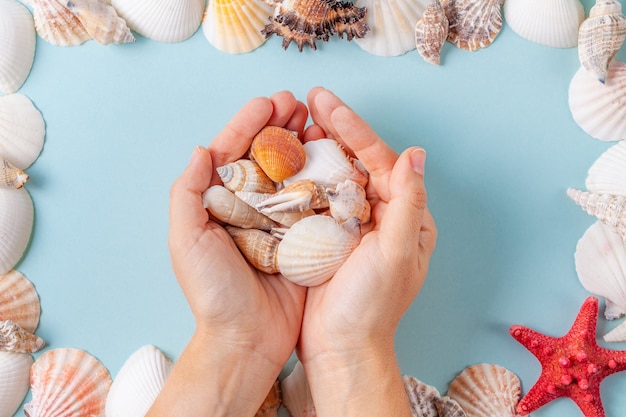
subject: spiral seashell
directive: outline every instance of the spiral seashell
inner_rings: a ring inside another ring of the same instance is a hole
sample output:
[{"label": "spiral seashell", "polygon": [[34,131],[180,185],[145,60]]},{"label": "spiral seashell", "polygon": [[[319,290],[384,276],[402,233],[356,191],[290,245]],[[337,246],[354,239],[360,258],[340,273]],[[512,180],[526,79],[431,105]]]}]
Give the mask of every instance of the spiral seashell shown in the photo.
[{"label": "spiral seashell", "polygon": [[277,417],[279,408],[282,404],[282,400],[279,380],[276,380],[272,386],[266,397],[260,407],[256,412],[254,417]]},{"label": "spiral seashell", "polygon": [[590,168],[585,182],[587,190],[593,193],[603,194],[626,195],[626,142],[620,141],[604,152],[593,164]]},{"label": "spiral seashell", "polygon": [[578,44],[578,52],[581,65],[602,83],[605,83],[608,74],[609,64],[621,47],[626,37],[626,18],[622,13],[622,4],[616,0],[596,0],[596,4],[590,9],[588,18],[582,22],[579,29]]},{"label": "spiral seashell", "polygon": [[78,18],[90,37],[99,43],[105,45],[112,44],[131,43],[136,41],[130,30],[123,19],[118,16],[114,8],[106,0],[70,0],[66,2],[67,8]]},{"label": "spiral seashell", "polygon": [[506,0],[503,7],[505,20],[512,30],[523,38],[541,45],[557,48],[569,48],[578,46],[579,25],[585,18],[585,13],[583,5],[580,0]]},{"label": "spiral seashell", "polygon": [[18,271],[12,270],[7,273],[0,276],[0,321],[11,320],[15,322],[28,332],[34,333],[39,323],[41,308],[38,294],[32,283],[22,274]]},{"label": "spiral seashell", "polygon": [[0,274],[5,274],[14,267],[24,254],[28,244],[32,230],[34,218],[34,210],[32,200],[25,188],[18,189],[0,188],[0,242],[3,242],[0,246]]},{"label": "spiral seashell", "polygon": [[67,8],[62,0],[31,0],[33,11],[33,15],[36,31],[43,39],[52,44],[58,46],[77,46],[91,39],[91,37],[78,18]]},{"label": "spiral seashell", "polygon": [[33,65],[36,43],[36,39],[33,19],[29,11],[19,2],[12,0],[0,0],[0,54],[0,92],[7,94],[15,93],[23,84],[27,78]]},{"label": "spiral seashell", "polygon": [[256,206],[256,208],[266,215],[271,213],[282,212],[301,212],[313,209],[327,208],[329,205],[325,187],[310,180],[302,180],[289,185],[279,191]]},{"label": "spiral seashell", "polygon": [[589,214],[594,216],[599,220],[611,227],[626,241],[626,195],[598,194],[592,193],[570,188],[566,191],[569,197]]},{"label": "spiral seashell", "polygon": [[280,240],[269,233],[261,230],[253,229],[244,229],[231,226],[226,226],[226,230],[230,234],[239,250],[250,263],[258,270],[270,274],[275,274],[279,272],[276,258],[278,245]]},{"label": "spiral seashell", "polygon": [[412,415],[416,416],[431,417],[440,417],[435,403],[440,400],[440,392],[434,387],[424,383],[416,378],[409,376],[403,376],[404,387],[408,397]]},{"label": "spiral seashell", "polygon": [[440,2],[444,8],[449,23],[448,40],[459,48],[470,51],[474,51],[489,46],[495,39],[502,27],[502,18],[501,7],[505,0],[444,0]]},{"label": "spiral seashell", "polygon": [[247,192],[264,193],[276,193],[276,187],[273,181],[265,174],[260,166],[253,160],[242,159],[217,168],[216,170],[221,179],[224,184],[224,187],[233,192],[243,191]]},{"label": "spiral seashell", "polygon": [[617,326],[613,329],[605,334],[603,338],[605,342],[626,342],[626,323],[623,322]]},{"label": "spiral seashell", "polygon": [[366,197],[366,193],[363,187],[351,180],[347,180],[343,183],[338,184],[335,190],[328,190],[326,191],[331,216],[341,223],[355,217],[359,219],[361,225],[370,222],[371,207]]},{"label": "spiral seashell", "polygon": [[283,405],[289,412],[292,417],[315,417],[316,413],[310,389],[304,368],[300,361],[296,361],[295,365],[291,373],[282,380],[281,387]]},{"label": "spiral seashell", "polygon": [[440,65],[440,52],[448,36],[449,27],[449,23],[444,10],[439,0],[433,0],[427,7],[421,19],[418,20],[415,26],[415,41],[418,52],[426,62],[436,65]]},{"label": "spiral seashell", "polygon": [[68,348],[58,348],[44,352],[35,362],[30,370],[31,401],[25,405],[24,410],[27,417],[80,416],[104,416],[106,399],[112,382],[109,373],[101,362],[86,352],[78,349]]},{"label": "spiral seashell", "polygon": [[45,125],[43,117],[26,95],[16,93],[0,97],[0,148],[2,152],[2,157],[21,170],[25,170],[37,159],[44,145]]},{"label": "spiral seashell", "polygon": [[29,389],[29,372],[30,368],[33,363],[33,358],[27,354],[0,351],[0,416],[5,417],[10,417],[15,415],[20,406],[27,394]]},{"label": "spiral seashell", "polygon": [[306,154],[303,146],[294,133],[287,129],[275,126],[266,126],[256,135],[251,144],[250,153],[253,158],[271,180],[278,183],[300,171],[304,167],[306,160]]},{"label": "spiral seashell", "polygon": [[14,188],[19,189],[26,183],[29,178],[29,176],[21,170],[16,167],[9,162],[5,160],[0,157],[0,187],[9,188]]},{"label": "spiral seashell", "polygon": [[19,353],[33,353],[39,350],[45,346],[45,341],[39,337],[23,329],[15,322],[11,320],[0,321],[0,351],[5,351]]},{"label": "spiral seashell", "polygon": [[265,230],[269,231],[275,226],[274,222],[234,195],[233,193],[222,186],[214,185],[207,190],[203,196],[203,201],[204,207],[208,209],[212,215],[222,222],[241,228],[251,228]]}]

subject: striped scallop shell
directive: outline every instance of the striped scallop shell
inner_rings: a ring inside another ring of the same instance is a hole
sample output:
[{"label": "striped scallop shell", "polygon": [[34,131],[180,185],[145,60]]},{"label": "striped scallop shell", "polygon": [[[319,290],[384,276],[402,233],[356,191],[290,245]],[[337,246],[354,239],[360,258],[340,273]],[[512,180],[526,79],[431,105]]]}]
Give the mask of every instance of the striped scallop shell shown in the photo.
[{"label": "striped scallop shell", "polygon": [[626,241],[626,195],[601,194],[591,193],[571,188],[567,190],[568,196],[590,215],[594,216],[599,220],[609,226],[614,230]]},{"label": "striped scallop shell", "polygon": [[0,92],[7,94],[15,93],[23,84],[29,75],[34,59],[36,40],[33,18],[27,8],[15,0],[0,0]]},{"label": "striped scallop shell", "polygon": [[15,266],[22,257],[27,247],[31,234],[34,218],[34,211],[32,199],[27,191],[23,188],[18,189],[0,188],[0,274],[5,274]]},{"label": "striped scallop shell", "polygon": [[0,321],[11,320],[17,323],[24,329],[32,333],[34,333],[39,323],[40,314],[41,310],[39,296],[33,284],[22,274],[18,271],[12,270],[7,273],[0,276]]},{"label": "striped scallop shell", "polygon": [[305,371],[301,362],[297,361],[291,373],[282,380],[281,386],[283,406],[287,409],[292,417],[316,417],[316,412]]},{"label": "striped scallop shell", "polygon": [[374,55],[381,56],[398,56],[415,49],[415,24],[421,18],[426,6],[426,0],[355,0],[356,6],[366,8],[365,22],[370,29],[366,36],[354,39],[356,43],[364,50]]},{"label": "striped scallop shell", "polygon": [[505,20],[514,32],[523,38],[541,45],[557,48],[569,48],[578,46],[578,34],[579,26],[585,17],[584,7],[580,0],[505,0],[503,8]]},{"label": "striped scallop shell", "polygon": [[582,67],[576,73],[571,81],[569,89],[569,108],[576,123],[589,135],[599,140],[606,141],[615,141],[626,139],[626,63],[614,60],[609,65],[607,78],[604,84]]},{"label": "striped scallop shell", "polygon": [[252,157],[259,165],[270,179],[278,183],[299,172],[304,167],[306,160],[306,152],[301,142],[293,132],[281,127],[275,126],[265,126],[254,138],[250,147],[250,153]]},{"label": "striped scallop shell", "polygon": [[620,141],[604,152],[593,164],[590,168],[585,182],[587,190],[590,192],[601,194],[626,195],[626,142]]},{"label": "striped scallop shell", "polygon": [[94,40],[103,45],[135,42],[135,39],[130,30],[123,19],[118,16],[114,8],[105,0],[71,0],[66,3],[69,10],[78,18],[85,29]]},{"label": "striped scallop shell", "polygon": [[33,363],[33,358],[27,354],[0,351],[0,417],[10,417],[14,416],[27,394],[29,389],[29,372],[30,368]]},{"label": "striped scallop shell", "polygon": [[86,352],[78,349],[70,348],[59,348],[44,352],[35,362],[30,370],[31,401],[25,405],[24,410],[27,417],[72,417],[103,416],[105,412],[105,402],[112,382],[109,373],[102,363]]},{"label": "striped scallop shell", "polygon": [[421,19],[416,22],[415,29],[415,41],[418,52],[426,62],[436,65],[440,65],[440,53],[448,36],[449,27],[449,23],[444,10],[439,0],[433,0],[427,7]]},{"label": "striped scallop shell", "polygon": [[163,387],[174,365],[159,349],[152,345],[145,345],[131,355],[125,362],[112,383],[106,401],[106,417],[136,417],[145,416]]},{"label": "striped scallop shell", "polygon": [[174,43],[183,41],[191,37],[200,26],[205,8],[206,0],[111,0],[111,4],[131,29],[145,37],[159,42]]},{"label": "striped scallop shell", "polygon": [[458,402],[468,417],[491,417],[495,416],[504,417],[512,417],[517,415],[515,408],[521,397],[521,387],[519,378],[511,371],[498,365],[484,363],[471,366],[462,371],[449,385],[448,396]]},{"label": "striped scallop shell", "polygon": [[64,4],[61,0],[31,0],[30,2],[33,8],[33,14],[36,31],[42,38],[53,45],[62,46],[77,46],[92,38],[91,37],[80,21]]},{"label": "striped scallop shell", "polygon": [[18,168],[23,170],[27,168],[37,159],[44,145],[45,125],[43,117],[26,95],[16,93],[0,97],[0,156]]},{"label": "striped scallop shell", "polygon": [[448,40],[459,48],[470,51],[474,51],[489,46],[495,39],[502,27],[502,17],[501,8],[504,0],[443,0],[441,2],[445,10],[449,23]]},{"label": "striped scallop shell", "polygon": [[233,54],[238,54],[250,52],[260,46],[266,41],[266,37],[261,33],[273,12],[274,8],[261,0],[211,0],[208,4],[202,23],[203,32],[208,41],[219,50]]}]

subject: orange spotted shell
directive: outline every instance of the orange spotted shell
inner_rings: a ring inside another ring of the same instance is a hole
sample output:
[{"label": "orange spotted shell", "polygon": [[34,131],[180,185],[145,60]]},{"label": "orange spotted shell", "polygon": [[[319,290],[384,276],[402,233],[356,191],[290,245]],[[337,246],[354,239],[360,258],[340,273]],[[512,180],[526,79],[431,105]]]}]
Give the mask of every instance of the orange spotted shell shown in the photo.
[{"label": "orange spotted shell", "polygon": [[276,182],[280,182],[298,172],[303,168],[306,161],[306,153],[302,144],[294,133],[287,129],[275,126],[266,126],[254,137],[250,150],[250,154],[263,170],[269,178]]}]

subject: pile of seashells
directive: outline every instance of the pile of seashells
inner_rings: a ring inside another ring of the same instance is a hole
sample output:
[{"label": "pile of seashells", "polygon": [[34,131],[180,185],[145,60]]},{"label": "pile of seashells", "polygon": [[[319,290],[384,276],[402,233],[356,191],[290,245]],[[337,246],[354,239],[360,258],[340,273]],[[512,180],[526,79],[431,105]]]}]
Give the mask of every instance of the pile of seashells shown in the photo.
[{"label": "pile of seashells", "polygon": [[203,195],[203,203],[213,217],[227,225],[226,229],[245,258],[258,270],[270,274],[280,273],[291,281],[303,286],[317,286],[332,277],[358,244],[361,238],[360,225],[370,220],[370,207],[364,188],[368,180],[368,174],[359,161],[349,156],[339,143],[332,139],[320,139],[302,144],[295,133],[281,127],[267,126],[254,137],[249,150],[250,159],[241,159],[217,168],[217,172],[224,184],[211,186]]}]

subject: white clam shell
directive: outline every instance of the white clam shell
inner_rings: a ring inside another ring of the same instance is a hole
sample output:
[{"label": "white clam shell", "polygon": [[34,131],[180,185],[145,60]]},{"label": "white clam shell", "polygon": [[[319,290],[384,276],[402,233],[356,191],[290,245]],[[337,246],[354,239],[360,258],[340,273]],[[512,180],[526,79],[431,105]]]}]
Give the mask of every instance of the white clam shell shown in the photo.
[{"label": "white clam shell", "polygon": [[288,410],[292,417],[316,417],[316,412],[306,374],[303,366],[301,362],[297,361],[291,373],[281,381],[281,387],[283,406]]},{"label": "white clam shell", "polygon": [[32,333],[34,333],[39,323],[40,314],[41,310],[39,296],[33,284],[22,274],[18,271],[12,270],[0,276],[0,321],[7,320],[12,320],[17,323],[24,329]]},{"label": "white clam shell", "polygon": [[205,8],[206,0],[110,0],[113,6],[131,29],[145,37],[159,42],[174,43],[183,41],[191,37],[200,26]]},{"label": "white clam shell", "polygon": [[626,195],[626,142],[620,141],[604,152],[593,164],[590,168],[585,182],[587,190],[594,193],[603,194]]},{"label": "white clam shell", "polygon": [[415,24],[421,17],[428,2],[423,0],[355,0],[356,7],[365,7],[367,11],[365,21],[370,30],[365,37],[353,39],[362,49],[374,55],[381,56],[398,56],[415,49]]},{"label": "white clam shell", "polygon": [[612,320],[626,314],[626,246],[620,235],[610,227],[598,221],[588,228],[577,244],[575,254],[575,265],[579,280],[583,287],[591,293],[606,298],[606,308],[604,314],[607,320]]},{"label": "white clam shell", "polygon": [[0,97],[0,155],[18,168],[23,170],[27,168],[37,159],[44,145],[45,125],[43,117],[28,97],[22,94],[16,93]]},{"label": "white clam shell", "polygon": [[603,336],[603,339],[607,342],[626,342],[626,322],[622,322],[617,326]]},{"label": "white clam shell", "polygon": [[146,414],[163,387],[174,365],[159,349],[152,345],[145,345],[135,352],[126,360],[112,384],[106,400],[106,417],[142,417]]},{"label": "white clam shell", "polygon": [[66,3],[70,11],[78,18],[85,29],[94,40],[103,45],[135,42],[135,39],[130,30],[123,19],[118,16],[114,8],[106,0],[71,0]]},{"label": "white clam shell", "polygon": [[36,30],[40,37],[52,44],[58,46],[77,46],[92,38],[77,17],[65,6],[64,2],[57,0],[32,0],[28,3],[33,7],[33,16]]},{"label": "white clam shell", "polygon": [[579,25],[585,18],[584,6],[579,0],[505,0],[503,8],[505,20],[512,30],[523,38],[541,45],[557,48],[569,48],[578,46]]},{"label": "white clam shell", "polygon": [[13,268],[22,257],[27,247],[31,235],[34,218],[34,211],[32,199],[28,193],[24,188],[18,189],[0,188],[0,274],[4,274]]},{"label": "white clam shell", "polygon": [[29,372],[30,368],[33,363],[33,358],[27,354],[0,351],[0,417],[10,417],[14,416],[29,390]]},{"label": "white clam shell", "polygon": [[604,84],[582,67],[576,73],[571,81],[569,89],[569,107],[575,121],[587,134],[599,140],[606,141],[615,141],[626,139],[626,64],[614,59],[609,66],[607,79]]},{"label": "white clam shell", "polygon": [[34,59],[36,40],[33,18],[28,10],[21,4],[14,0],[0,0],[0,92],[7,94],[15,93],[23,84],[29,75]]}]

